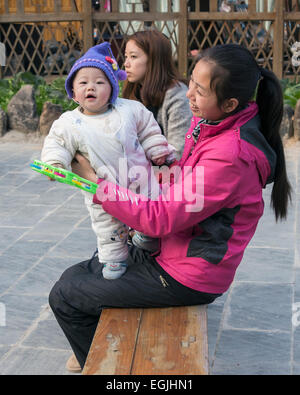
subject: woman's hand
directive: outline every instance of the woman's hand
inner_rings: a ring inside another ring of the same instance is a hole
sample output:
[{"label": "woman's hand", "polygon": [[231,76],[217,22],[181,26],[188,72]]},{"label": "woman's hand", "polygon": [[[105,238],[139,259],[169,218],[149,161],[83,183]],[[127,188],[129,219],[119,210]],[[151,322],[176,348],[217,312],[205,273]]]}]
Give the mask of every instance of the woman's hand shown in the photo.
[{"label": "woman's hand", "polygon": [[94,170],[91,166],[90,163],[84,156],[77,152],[71,164],[72,167],[72,171],[81,177],[86,179],[95,183],[97,182],[98,178]]}]

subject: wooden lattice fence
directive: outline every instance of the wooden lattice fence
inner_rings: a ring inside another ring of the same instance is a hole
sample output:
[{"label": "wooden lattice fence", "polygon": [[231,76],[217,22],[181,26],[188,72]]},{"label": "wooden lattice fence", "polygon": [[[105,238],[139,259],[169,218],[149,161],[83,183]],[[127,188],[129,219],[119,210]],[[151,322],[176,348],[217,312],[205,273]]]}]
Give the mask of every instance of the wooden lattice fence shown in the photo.
[{"label": "wooden lattice fence", "polygon": [[92,5],[92,1],[86,0],[0,0],[0,42],[5,44],[7,57],[6,66],[2,68],[2,76],[9,76],[20,71],[30,71],[35,74],[46,76],[60,76],[66,74],[75,60],[92,45],[105,41],[110,41],[115,55],[121,66],[124,60],[124,52],[126,37],[135,31],[153,28],[160,30],[169,37],[172,43],[174,57],[182,75],[186,76],[190,74],[195,62],[195,51],[222,43],[237,42],[249,48],[261,65],[273,70],[279,78],[297,75],[298,71],[292,64],[290,47],[295,41],[299,41],[300,12],[293,1],[277,0],[247,0],[247,8],[238,8],[239,1],[230,1],[236,4],[234,12],[220,12],[220,1],[216,0],[147,0],[121,0],[101,1],[97,10]]}]

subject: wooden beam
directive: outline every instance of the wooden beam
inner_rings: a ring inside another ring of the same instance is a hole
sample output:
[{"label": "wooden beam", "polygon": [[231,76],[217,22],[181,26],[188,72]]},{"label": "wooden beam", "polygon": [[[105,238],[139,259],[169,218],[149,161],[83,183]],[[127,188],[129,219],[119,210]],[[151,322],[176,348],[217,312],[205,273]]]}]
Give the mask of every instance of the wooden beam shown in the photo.
[{"label": "wooden beam", "polygon": [[132,21],[169,21],[175,19],[184,18],[180,12],[172,13],[167,13],[153,12],[155,13],[147,12],[143,12],[145,13],[140,12],[135,14],[131,13],[102,13],[98,12],[93,14],[93,20],[101,22]]},{"label": "wooden beam", "polygon": [[260,21],[264,20],[268,21],[276,19],[276,12],[271,12],[261,13],[257,12],[253,13],[239,12],[230,13],[214,12],[198,12],[200,13],[193,12],[189,12],[189,20],[195,20],[216,21],[220,21],[224,20],[233,21]]},{"label": "wooden beam", "polygon": [[84,19],[84,13],[64,13],[59,15],[55,13],[41,14],[28,14],[30,13],[22,15],[18,14],[0,14],[0,23],[24,23],[47,22],[80,21]]},{"label": "wooden beam", "polygon": [[300,12],[285,12],[284,15],[284,19],[287,20],[292,20],[299,21],[300,19]]}]

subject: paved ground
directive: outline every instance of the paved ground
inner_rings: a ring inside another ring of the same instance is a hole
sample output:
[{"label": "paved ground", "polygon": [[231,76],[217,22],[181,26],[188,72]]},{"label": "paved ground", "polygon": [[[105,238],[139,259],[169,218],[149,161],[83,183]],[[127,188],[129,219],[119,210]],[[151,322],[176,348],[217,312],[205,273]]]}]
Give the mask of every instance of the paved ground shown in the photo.
[{"label": "paved ground", "polygon": [[[90,222],[79,191],[61,184],[53,183],[30,169],[29,164],[33,158],[39,158],[40,144],[4,142],[0,142],[0,355],[0,374],[5,375],[45,374],[66,375],[65,363],[70,353],[70,349],[48,306],[48,293],[54,283],[65,268],[90,256],[95,247],[95,237],[90,227]],[[287,221],[276,225],[269,207],[270,188],[265,191],[266,210],[253,239],[238,270],[235,281],[229,291],[208,308],[208,329],[210,366],[211,374],[300,375],[300,175],[300,144],[289,144],[286,150],[289,176],[294,189],[293,202]]]}]

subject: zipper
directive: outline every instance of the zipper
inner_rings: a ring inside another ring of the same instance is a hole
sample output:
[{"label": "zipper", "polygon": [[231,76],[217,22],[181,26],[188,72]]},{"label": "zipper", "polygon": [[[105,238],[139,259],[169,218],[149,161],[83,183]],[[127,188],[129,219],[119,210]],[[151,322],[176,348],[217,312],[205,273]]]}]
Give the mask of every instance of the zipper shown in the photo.
[{"label": "zipper", "polygon": [[162,283],[163,287],[167,288],[165,287],[169,286],[168,282],[166,281],[162,275],[159,276],[159,277]]},{"label": "zipper", "polygon": [[203,129],[205,128],[205,124],[201,123],[203,124],[200,124],[200,130],[197,141],[196,140],[196,144],[199,142],[201,142],[203,138],[202,135],[203,137]]}]

